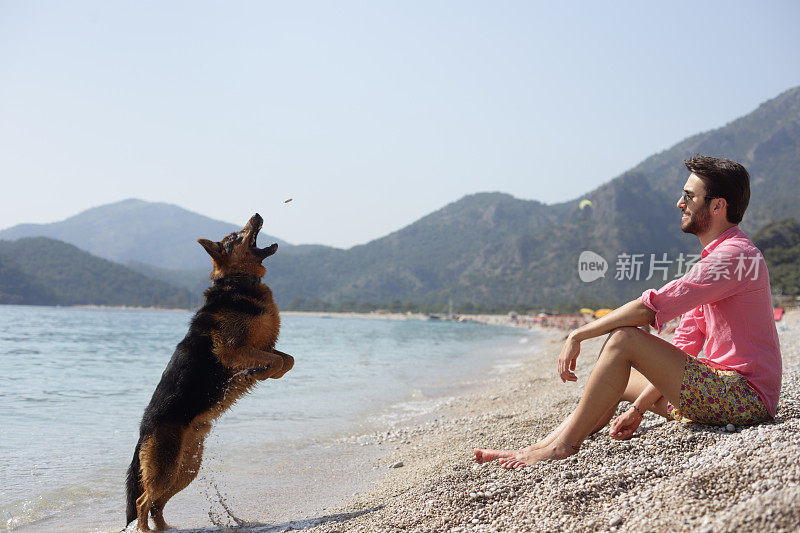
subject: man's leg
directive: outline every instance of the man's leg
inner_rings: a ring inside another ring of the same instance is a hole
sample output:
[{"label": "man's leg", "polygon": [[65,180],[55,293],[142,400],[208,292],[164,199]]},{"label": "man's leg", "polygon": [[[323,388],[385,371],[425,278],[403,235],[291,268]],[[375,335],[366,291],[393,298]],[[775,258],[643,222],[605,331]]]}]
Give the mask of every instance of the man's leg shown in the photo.
[{"label": "man's leg", "polygon": [[[609,412],[626,393],[631,376],[631,368],[635,369],[658,389],[667,400],[674,404],[678,403],[684,367],[687,355],[678,348],[664,340],[633,327],[624,327],[612,331],[591,374],[577,408],[565,422],[563,430],[546,446],[534,450],[524,449],[505,459],[504,467],[513,468],[530,464],[546,459],[560,459],[574,454],[582,441],[607,417]],[[665,405],[663,400],[655,405],[660,412]]]},{"label": "man's leg", "polygon": [[[521,450],[514,450],[474,449],[474,460],[479,463],[486,463],[498,459],[511,457],[517,454],[521,451],[530,451],[546,447],[554,441],[558,436],[568,425],[573,415],[571,413],[560,425],[544,438],[528,447]],[[616,403],[608,412],[604,419],[598,425],[593,433],[603,428],[610,420],[616,410]]]},{"label": "man's leg", "polygon": [[[479,463],[489,462],[498,459],[510,457],[522,451],[531,451],[545,447],[553,443],[569,423],[574,414],[570,414],[560,425],[544,438],[530,446],[521,450],[474,449],[474,459]],[[634,402],[650,383],[636,368],[631,368],[625,391],[619,401]],[[619,402],[616,402],[603,416],[594,427],[590,434],[596,433],[608,424],[616,411]],[[666,418],[666,401],[662,396],[649,410]]]}]

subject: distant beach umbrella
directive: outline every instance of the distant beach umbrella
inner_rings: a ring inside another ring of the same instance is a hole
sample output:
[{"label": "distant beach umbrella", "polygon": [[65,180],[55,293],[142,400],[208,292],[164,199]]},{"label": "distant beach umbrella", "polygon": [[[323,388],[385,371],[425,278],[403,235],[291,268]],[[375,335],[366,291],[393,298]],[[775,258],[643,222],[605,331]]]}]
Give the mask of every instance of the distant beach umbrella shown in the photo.
[{"label": "distant beach umbrella", "polygon": [[611,309],[603,308],[605,309],[600,309],[596,311],[595,311],[594,315],[596,318],[600,318],[612,312],[612,309]]},{"label": "distant beach umbrella", "polygon": [[580,210],[582,210],[587,207],[593,207],[593,202],[587,199],[584,199],[580,201],[579,206]]},{"label": "distant beach umbrella", "polygon": [[595,313],[595,311],[589,308],[582,308],[578,311],[582,314],[594,315]]}]

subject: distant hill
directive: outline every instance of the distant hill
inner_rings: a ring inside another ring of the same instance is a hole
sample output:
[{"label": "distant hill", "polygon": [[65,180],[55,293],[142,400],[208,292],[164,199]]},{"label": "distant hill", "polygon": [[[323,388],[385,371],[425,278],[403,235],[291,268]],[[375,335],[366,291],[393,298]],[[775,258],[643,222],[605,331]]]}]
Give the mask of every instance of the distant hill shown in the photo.
[{"label": "distant hill", "polygon": [[768,265],[770,276],[770,280],[773,290],[785,295],[800,296],[800,223],[795,219],[785,219],[773,223],[761,229],[754,238],[754,242],[762,252]]},{"label": "distant hill", "polygon": [[[281,304],[305,305],[313,299],[339,304],[346,301],[385,304],[398,300],[428,306],[445,306],[451,299],[458,309],[476,309],[520,307],[553,307],[563,303],[599,304],[619,300],[621,293],[630,294],[649,285],[645,281],[625,283],[614,280],[614,256],[623,251],[649,254],[667,252],[673,255],[692,247],[692,240],[679,231],[677,212],[650,207],[666,200],[646,185],[641,175],[629,174],[611,182],[593,193],[594,207],[580,210],[577,201],[551,206],[498,193],[484,193],[467,196],[388,236],[348,250],[329,250],[305,255],[283,256],[278,252],[268,265],[267,279]],[[607,258],[610,270],[606,279],[585,285],[577,277],[577,257],[584,250],[592,250]],[[631,220],[647,220],[646,224]]]},{"label": "distant hill", "polygon": [[300,254],[281,254],[281,249],[268,263],[267,277],[279,298],[321,298],[333,301],[353,300],[379,303],[398,299],[404,301],[425,301],[425,295],[442,289],[463,273],[487,247],[514,236],[520,236],[543,230],[557,220],[558,212],[539,202],[522,200],[500,193],[484,193],[468,196],[441,209],[388,236],[347,250],[319,249]]},{"label": "distant hill", "polygon": [[208,265],[204,268],[174,270],[172,269],[166,269],[134,261],[128,262],[125,266],[147,277],[165,282],[173,286],[186,289],[192,294],[202,299],[202,294],[210,285],[209,275],[211,270],[211,260],[209,257]]},{"label": "distant hill", "polygon": [[187,291],[171,286],[166,283],[148,278],[121,265],[96,257],[69,244],[43,237],[21,239],[12,242],[0,240],[0,304],[57,305],[92,305],[184,308],[199,304],[200,298]]},{"label": "distant hill", "polygon": [[[667,252],[671,267],[667,280],[676,275],[679,254],[700,253],[697,238],[679,231],[680,217],[675,204],[688,174],[682,161],[697,153],[741,161],[751,173],[752,200],[741,227],[751,235],[777,219],[800,218],[800,86],[764,103],[752,112],[720,128],[692,136],[651,157],[599,187],[560,204],[548,205],[495,192],[468,195],[389,235],[347,250],[320,246],[290,246],[270,236],[262,239],[281,242],[278,253],[266,261],[268,281],[280,305],[316,309],[328,307],[359,308],[365,303],[397,309],[413,306],[445,308],[451,300],[457,310],[596,307],[614,306],[639,295],[644,288],[661,286],[665,281],[659,274],[648,281],[650,258]],[[125,263],[143,274],[185,287],[198,295],[207,284],[210,260],[195,242],[198,235],[217,239],[237,228],[172,206],[131,200],[90,210],[58,224],[37,227],[71,234],[60,237],[86,249]],[[595,251],[609,263],[605,277],[587,284],[579,280],[577,266],[581,251]],[[638,280],[615,280],[620,254],[642,254],[643,263]],[[13,238],[25,225],[0,232],[0,238]],[[590,199],[593,205],[580,210],[579,200]]]},{"label": "distant hill", "polygon": [[[779,217],[800,217],[800,88],[794,88],[759,106],[755,111],[718,129],[693,136],[635,166],[631,170],[592,191],[578,195],[571,201],[553,205],[517,199],[505,194],[487,193],[467,196],[386,237],[346,250],[320,250],[313,254],[290,257],[278,253],[267,275],[280,302],[291,303],[293,298],[320,303],[367,302],[386,304],[396,301],[445,306],[451,299],[456,307],[535,307],[615,305],[637,296],[644,289],[666,283],[658,272],[648,281],[651,253],[659,260],[665,252],[670,263],[669,280],[677,273],[679,254],[700,253],[697,237],[681,233],[676,202],[688,175],[682,161],[697,153],[740,160],[751,172],[752,201],[741,227],[750,234]],[[587,284],[577,276],[577,259],[584,249],[599,253],[610,264],[605,278]],[[638,280],[615,280],[617,262],[621,254],[643,254],[644,263]],[[594,203],[581,211],[578,201],[588,198]]]},{"label": "distant hill", "polygon": [[754,111],[720,128],[692,136],[665,151],[650,157],[630,171],[642,174],[653,189],[676,201],[686,177],[686,171],[680,161],[698,153],[737,160],[747,168],[751,176],[751,202],[741,227],[747,232],[752,232],[775,220],[800,216],[800,87],[795,87],[762,104]]},{"label": "distant hill", "polygon": [[[240,230],[241,226],[215,220],[170,204],[148,202],[135,199],[130,199],[86,210],[61,222],[46,224],[22,224],[0,231],[0,240],[13,240],[25,237],[42,236],[67,242],[95,255],[123,264],[133,261],[168,269],[181,269],[204,268],[210,264],[207,253],[196,242],[198,238],[220,239],[229,233]],[[283,250],[292,247],[286,243],[263,233],[259,238],[260,242],[279,242]]]}]

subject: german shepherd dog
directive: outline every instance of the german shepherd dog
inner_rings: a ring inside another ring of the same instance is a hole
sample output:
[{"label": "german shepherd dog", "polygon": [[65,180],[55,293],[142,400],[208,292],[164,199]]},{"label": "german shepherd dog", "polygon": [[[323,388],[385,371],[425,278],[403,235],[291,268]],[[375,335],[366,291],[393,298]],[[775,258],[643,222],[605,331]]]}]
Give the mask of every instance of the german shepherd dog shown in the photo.
[{"label": "german shepherd dog", "polygon": [[170,498],[189,485],[196,476],[201,463],[204,440],[214,421],[238,399],[249,392],[259,380],[280,378],[293,367],[294,358],[274,349],[280,326],[279,314],[270,289],[260,281],[266,271],[262,261],[277,251],[277,243],[259,250],[255,243],[263,222],[261,216],[255,214],[241,231],[229,235],[219,242],[202,239],[197,240],[212,258],[213,268],[210,278],[214,284],[205,291],[204,305],[194,316],[184,339],[178,344],[142,417],[140,435],[127,476],[127,525],[136,518],[139,531],[149,531],[148,514],[152,515],[157,530],[170,529],[163,517],[164,507]]}]

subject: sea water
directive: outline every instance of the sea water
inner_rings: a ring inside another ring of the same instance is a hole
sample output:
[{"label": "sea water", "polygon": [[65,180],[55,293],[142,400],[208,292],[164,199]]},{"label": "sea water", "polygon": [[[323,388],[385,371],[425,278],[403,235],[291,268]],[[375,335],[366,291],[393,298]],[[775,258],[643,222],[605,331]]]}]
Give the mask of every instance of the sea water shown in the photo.
[{"label": "sea water", "polygon": [[[124,524],[124,479],[137,440],[139,419],[177,343],[184,337],[192,314],[186,311],[0,306],[0,531],[119,531]],[[420,406],[431,408],[465,382],[479,383],[491,369],[520,360],[531,348],[527,341],[537,334],[525,330],[469,323],[411,320],[385,320],[284,315],[278,348],[295,356],[295,367],[283,379],[262,381],[253,393],[241,399],[217,423],[207,444],[205,463],[238,471],[237,479],[246,478],[249,466],[278,455],[299,454],[310,446],[334,443],[344,435],[375,429]],[[200,515],[194,525],[208,524],[208,518]]]}]

